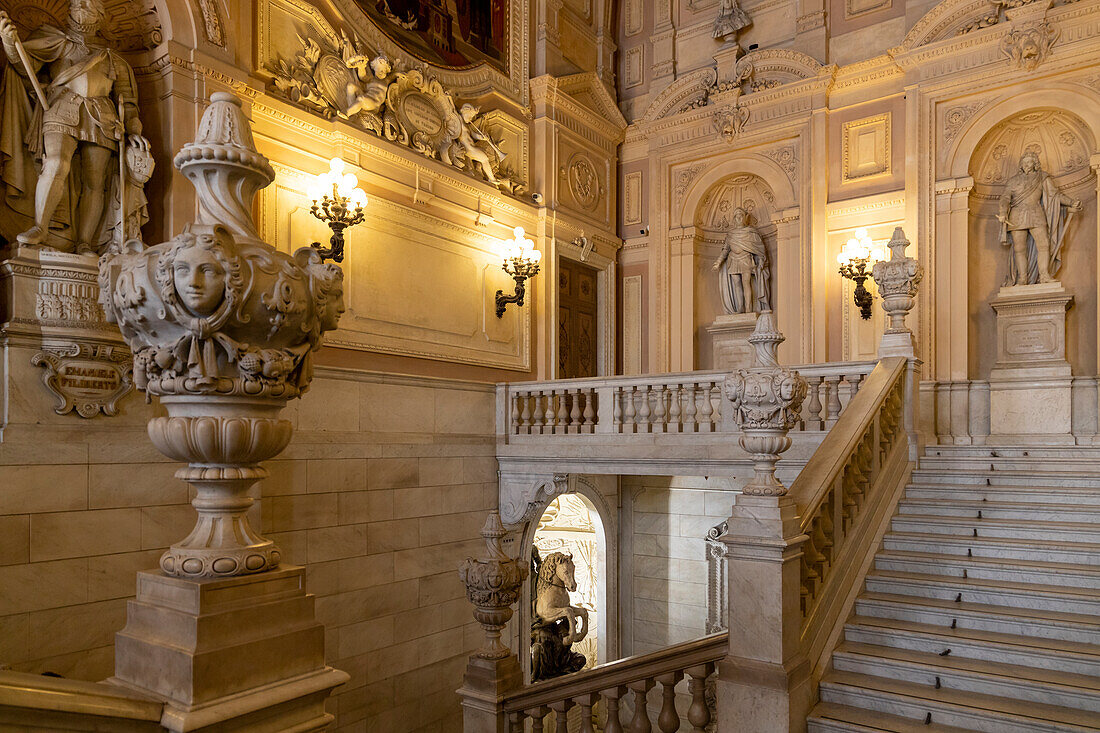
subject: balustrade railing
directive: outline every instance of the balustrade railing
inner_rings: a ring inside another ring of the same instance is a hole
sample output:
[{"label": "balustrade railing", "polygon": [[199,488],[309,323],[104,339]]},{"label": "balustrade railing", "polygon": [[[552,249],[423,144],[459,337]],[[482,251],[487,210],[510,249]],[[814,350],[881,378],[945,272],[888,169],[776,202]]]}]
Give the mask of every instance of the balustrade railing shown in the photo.
[{"label": "balustrade railing", "polygon": [[[724,418],[725,404],[721,390],[726,371],[708,371],[676,374],[516,383],[498,386],[498,399],[503,400],[507,419],[504,433],[510,436],[592,434],[697,433],[738,432],[736,426]],[[825,431],[833,426],[874,367],[875,361],[804,365],[795,367],[807,380],[809,387],[800,425],[796,429],[804,431]]]},{"label": "balustrade railing", "polygon": [[857,566],[873,536],[888,494],[895,489],[908,461],[907,436],[904,421],[907,381],[907,360],[900,356],[883,359],[864,381],[862,386],[789,489],[798,505],[803,533],[808,536],[801,560],[801,607],[804,639],[811,647],[819,646],[821,629],[830,628],[851,582],[855,582]]},{"label": "balustrade railing", "polygon": [[[508,695],[504,701],[509,733],[566,733],[569,729],[569,712],[578,707],[581,733],[594,733],[596,726],[592,719],[599,717],[602,722],[599,729],[605,733],[655,730],[667,733],[681,730],[681,717],[676,707],[677,685],[686,678],[691,699],[686,718],[695,732],[703,733],[712,722],[713,712],[707,702],[706,684],[719,662],[727,653],[728,634],[723,632],[659,650],[649,654],[622,659],[571,675],[530,685]],[[659,707],[649,705],[650,691],[660,686]],[[596,707],[603,707],[598,716],[593,715]]]}]

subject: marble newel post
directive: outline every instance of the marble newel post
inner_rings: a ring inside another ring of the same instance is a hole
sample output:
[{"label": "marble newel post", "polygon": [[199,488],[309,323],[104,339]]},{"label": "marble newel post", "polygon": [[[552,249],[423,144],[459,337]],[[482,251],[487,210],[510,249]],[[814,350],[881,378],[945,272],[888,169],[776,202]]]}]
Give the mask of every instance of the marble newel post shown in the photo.
[{"label": "marble newel post", "polygon": [[278,416],[288,399],[300,396],[311,380],[311,352],[319,346],[322,333],[335,327],[343,306],[342,272],[307,247],[290,257],[260,240],[249,214],[255,193],[273,181],[273,169],[256,149],[239,98],[216,92],[202,118],[197,139],[178,153],[174,163],[195,186],[200,204],[199,218],[171,241],[147,248],[135,239],[101,263],[100,278],[104,308],[134,352],[134,385],[159,399],[168,414],[149,421],[149,437],[163,454],[188,464],[175,474],[194,488],[197,522],[192,533],[163,554],[159,570],[138,573],[136,600],[129,603],[127,625],[116,637],[115,683],[167,700],[162,725],[173,732],[216,726],[219,731],[316,731],[332,721],[323,700],[349,676],[324,665],[324,628],[314,618],[313,597],[305,592],[303,568],[281,564],[280,550],[248,523],[249,488],[268,474],[259,464],[283,451],[291,438],[291,422]]},{"label": "marble newel post", "polygon": [[737,730],[747,733],[772,733],[803,730],[811,701],[810,664],[801,652],[800,561],[806,536],[801,530],[795,502],[775,476],[775,463],[792,442],[787,434],[797,420],[808,386],[799,372],[779,366],[775,354],[784,337],[777,329],[771,311],[761,313],[750,341],[756,352],[756,367],[727,376],[724,391],[742,431],[740,445],[753,456],[755,476],[744,486],[732,509],[727,532],[719,539],[728,547],[729,628],[729,654],[719,665],[717,686],[718,720],[735,721]]},{"label": "marble newel post", "polygon": [[506,534],[498,513],[493,511],[488,517],[481,533],[486,542],[486,556],[481,559],[467,559],[459,566],[459,574],[466,588],[468,598],[475,608],[474,615],[485,631],[486,645],[469,658],[462,688],[457,691],[462,699],[464,723],[463,733],[505,733],[508,729],[502,706],[504,695],[522,684],[522,675],[516,655],[500,641],[502,630],[513,615],[512,607],[518,600],[529,571],[525,563],[509,558],[502,548],[501,540]]}]

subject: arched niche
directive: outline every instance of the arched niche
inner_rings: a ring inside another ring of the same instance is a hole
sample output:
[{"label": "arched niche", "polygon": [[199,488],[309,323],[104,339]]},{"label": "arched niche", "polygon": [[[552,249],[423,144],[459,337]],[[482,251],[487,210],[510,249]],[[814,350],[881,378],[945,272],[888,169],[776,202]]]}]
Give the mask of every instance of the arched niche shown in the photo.
[{"label": "arched niche", "polygon": [[[522,525],[516,557],[529,562],[541,521],[550,506],[561,496],[572,497],[582,502],[588,511],[598,539],[596,599],[597,615],[592,627],[596,636],[596,660],[599,665],[619,658],[620,650],[618,608],[619,589],[618,584],[618,532],[617,511],[613,509],[604,492],[598,488],[605,480],[613,482],[617,491],[617,476],[585,476],[570,474],[566,483],[568,490],[544,496],[526,516],[534,518]],[[526,683],[531,681],[531,627],[533,612],[533,580],[529,578],[524,587],[519,607],[514,617],[517,621],[515,644]]]},{"label": "arched niche", "polygon": [[699,200],[693,217],[696,253],[694,320],[696,327],[696,361],[700,369],[719,368],[713,362],[711,335],[706,329],[719,316],[725,314],[719,289],[719,274],[712,268],[721,252],[734,210],[739,207],[745,209],[749,217],[747,223],[759,231],[766,246],[771,273],[769,284],[773,299],[776,291],[778,246],[777,225],[773,222],[778,218],[776,197],[770,185],[761,176],[751,173],[738,173],[726,177],[713,184]]},{"label": "arched niche", "polygon": [[1081,117],[1064,109],[1041,107],[1018,112],[990,127],[974,148],[967,171],[974,183],[969,195],[968,244],[969,377],[986,379],[996,359],[996,318],[989,304],[1007,278],[1010,247],[1000,244],[1001,226],[996,217],[999,199],[1008,179],[1017,172],[1021,155],[1026,152],[1036,152],[1043,168],[1065,194],[1082,202],[1083,209],[1074,215],[1067,230],[1061,270],[1055,275],[1075,300],[1067,315],[1067,358],[1075,375],[1096,374],[1097,362],[1096,324],[1097,312],[1097,243],[1096,176],[1089,163],[1096,146],[1094,135]]}]

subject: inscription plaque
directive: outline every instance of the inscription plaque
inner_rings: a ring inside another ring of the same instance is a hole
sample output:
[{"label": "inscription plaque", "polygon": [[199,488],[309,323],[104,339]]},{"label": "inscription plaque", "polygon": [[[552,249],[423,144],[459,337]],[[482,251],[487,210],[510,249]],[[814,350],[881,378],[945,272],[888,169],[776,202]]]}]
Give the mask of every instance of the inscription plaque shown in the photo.
[{"label": "inscription plaque", "polygon": [[443,129],[443,119],[434,100],[423,94],[412,92],[406,94],[402,100],[401,107],[404,116],[411,123],[411,127],[431,137],[438,135]]},{"label": "inscription plaque", "polygon": [[90,419],[101,413],[108,416],[117,415],[119,401],[132,390],[132,357],[129,351],[118,347],[75,343],[41,350],[32,357],[31,364],[44,368],[43,383],[60,401],[54,412],[62,416],[74,411],[81,417]]}]

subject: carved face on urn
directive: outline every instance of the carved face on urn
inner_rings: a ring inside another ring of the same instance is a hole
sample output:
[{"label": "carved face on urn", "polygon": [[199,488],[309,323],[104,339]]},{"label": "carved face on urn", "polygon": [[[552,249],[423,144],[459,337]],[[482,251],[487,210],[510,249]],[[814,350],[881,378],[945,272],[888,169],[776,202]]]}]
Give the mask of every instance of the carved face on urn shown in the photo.
[{"label": "carved face on urn", "polygon": [[[175,238],[172,245],[157,259],[156,276],[163,301],[185,321],[190,318],[205,322],[206,327],[220,327],[232,305],[238,301],[242,286],[238,259],[231,254],[232,238],[228,231],[221,227],[202,228],[198,231],[187,231]],[[185,324],[191,329],[198,324]]]},{"label": "carved face on urn", "polygon": [[334,264],[322,262],[315,249],[303,248],[296,252],[294,256],[300,266],[307,271],[309,278],[309,285],[316,309],[321,332],[335,330],[338,326],[339,319],[346,310],[343,282],[343,270]]},{"label": "carved face on urn", "polygon": [[218,259],[209,249],[196,247],[183,250],[173,264],[173,275],[174,285],[182,303],[193,315],[207,317],[215,311],[224,298],[226,274]]}]

